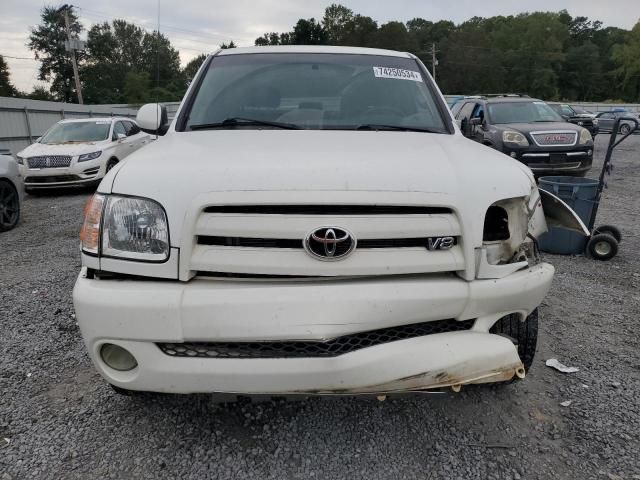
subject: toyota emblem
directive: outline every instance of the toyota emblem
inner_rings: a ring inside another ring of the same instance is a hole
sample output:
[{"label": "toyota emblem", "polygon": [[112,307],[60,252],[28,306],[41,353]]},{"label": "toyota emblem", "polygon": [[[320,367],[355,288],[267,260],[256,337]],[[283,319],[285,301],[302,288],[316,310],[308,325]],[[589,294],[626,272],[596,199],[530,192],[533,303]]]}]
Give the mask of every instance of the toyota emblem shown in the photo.
[{"label": "toyota emblem", "polygon": [[350,232],[343,228],[337,227],[320,227],[315,229],[306,236],[304,242],[304,248],[310,255],[317,259],[330,261],[343,259],[353,252],[356,246],[356,239]]}]

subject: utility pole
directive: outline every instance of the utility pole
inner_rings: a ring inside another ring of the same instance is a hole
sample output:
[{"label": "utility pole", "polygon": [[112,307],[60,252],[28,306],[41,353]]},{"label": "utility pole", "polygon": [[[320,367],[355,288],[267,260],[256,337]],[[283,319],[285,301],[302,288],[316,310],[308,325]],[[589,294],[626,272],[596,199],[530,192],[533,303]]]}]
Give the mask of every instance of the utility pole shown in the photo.
[{"label": "utility pole", "polygon": [[83,100],[81,86],[79,76],[78,68],[76,58],[76,45],[73,43],[79,43],[73,39],[72,39],[71,35],[69,15],[69,10],[74,6],[65,4],[58,10],[64,12],[65,26],[67,37],[67,43],[66,41],[67,50],[70,51],[74,75],[76,90],[79,104],[83,104]]},{"label": "utility pole", "polygon": [[436,80],[436,66],[438,65],[438,61],[436,57],[437,50],[436,49],[436,44],[432,43],[431,49],[432,61],[432,75],[435,82]]}]

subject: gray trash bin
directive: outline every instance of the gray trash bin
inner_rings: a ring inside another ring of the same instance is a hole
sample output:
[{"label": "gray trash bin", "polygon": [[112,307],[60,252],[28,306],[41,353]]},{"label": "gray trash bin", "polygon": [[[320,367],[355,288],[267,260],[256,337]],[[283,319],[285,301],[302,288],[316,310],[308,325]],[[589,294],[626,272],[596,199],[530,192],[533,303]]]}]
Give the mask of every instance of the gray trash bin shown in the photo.
[{"label": "gray trash bin", "polygon": [[[588,225],[594,207],[598,189],[599,181],[581,177],[561,176],[547,176],[539,178],[539,188],[558,196],[574,210],[586,225]],[[540,249],[545,252],[559,254],[583,254],[588,238],[576,232],[556,227],[550,227],[548,232],[542,235],[538,240]]]}]

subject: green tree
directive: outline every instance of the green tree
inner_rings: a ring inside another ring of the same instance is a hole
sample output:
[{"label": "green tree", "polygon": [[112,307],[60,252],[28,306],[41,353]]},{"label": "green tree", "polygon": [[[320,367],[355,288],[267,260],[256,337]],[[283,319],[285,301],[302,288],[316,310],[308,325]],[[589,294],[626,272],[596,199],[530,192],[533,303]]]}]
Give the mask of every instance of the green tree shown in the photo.
[{"label": "green tree", "polygon": [[374,36],[373,44],[375,47],[403,51],[408,51],[414,49],[407,29],[404,23],[392,21],[380,26]]},{"label": "green tree", "polygon": [[[28,47],[35,53],[35,57],[41,61],[38,76],[39,80],[51,82],[51,92],[57,100],[61,100],[69,102],[78,98],[75,89],[72,65],[70,55],[65,49],[64,43],[67,38],[65,27],[64,13],[55,7],[46,6],[41,9],[41,23],[36,27],[32,28],[29,36]],[[69,11],[69,17],[71,34],[77,37],[83,29],[74,11]],[[85,57],[83,51],[78,51],[76,55],[78,65],[82,64]]]},{"label": "green tree", "polygon": [[51,93],[49,89],[43,86],[35,86],[31,92],[25,95],[25,97],[31,99],[35,100],[52,101],[56,100],[54,96]]},{"label": "green tree", "polygon": [[190,83],[195,76],[198,70],[207,57],[207,54],[201,54],[189,61],[183,70],[183,75],[187,83]]},{"label": "green tree", "polygon": [[139,90],[143,84],[150,89],[156,89],[155,94],[171,100],[178,100],[182,97],[187,85],[183,71],[180,66],[179,54],[166,37],[156,32],[150,33],[135,25],[124,20],[114,20],[111,24],[107,22],[93,26],[88,32],[87,47],[88,59],[82,70],[82,77],[85,83],[85,95],[89,103],[139,103],[143,97],[150,100],[155,99],[150,90],[147,96],[142,96]]},{"label": "green tree", "polygon": [[333,4],[326,8],[322,21],[322,25],[325,32],[326,42],[331,45],[346,45],[348,33],[348,25],[353,21],[354,15],[353,10],[338,4]]},{"label": "green tree", "polygon": [[613,50],[613,60],[619,65],[615,72],[622,92],[622,97],[626,100],[635,102],[640,100],[640,20],[627,35],[624,43],[616,45]]},{"label": "green tree", "polygon": [[309,20],[301,19],[295,25],[291,34],[291,43],[297,45],[317,45],[326,44],[326,33],[321,24],[317,22],[314,18],[307,19]]},{"label": "green tree", "polygon": [[125,98],[125,102],[129,104],[142,104],[152,100],[150,93],[151,82],[148,72],[139,72],[132,70],[127,73],[124,81],[123,92]]},{"label": "green tree", "polygon": [[236,46],[232,39],[228,44],[226,43],[222,43],[220,46],[221,49],[227,49],[236,48]]},{"label": "green tree", "polygon": [[0,96],[14,97],[18,94],[17,90],[11,82],[10,77],[8,66],[3,57],[0,54]]}]

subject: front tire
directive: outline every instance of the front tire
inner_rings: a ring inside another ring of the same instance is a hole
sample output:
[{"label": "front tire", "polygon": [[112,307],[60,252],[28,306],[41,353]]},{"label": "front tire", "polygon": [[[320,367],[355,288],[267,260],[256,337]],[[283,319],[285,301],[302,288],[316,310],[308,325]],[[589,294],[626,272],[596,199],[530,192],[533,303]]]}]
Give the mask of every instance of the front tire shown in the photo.
[{"label": "front tire", "polygon": [[107,173],[114,167],[118,164],[118,160],[114,158],[111,158],[107,163],[105,173]]},{"label": "front tire", "polygon": [[0,232],[11,230],[17,225],[20,217],[20,204],[18,192],[15,187],[11,182],[4,180],[0,180]]},{"label": "front tire", "polygon": [[624,135],[628,134],[631,130],[631,126],[627,124],[624,124],[620,126],[620,133]]},{"label": "front tire", "polygon": [[539,317],[537,307],[523,322],[518,314],[511,314],[501,318],[496,322],[490,330],[490,333],[502,335],[508,338],[517,346],[518,354],[522,362],[527,373],[532,366],[536,350],[538,333],[538,325]]}]

